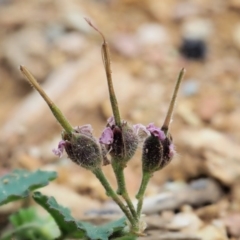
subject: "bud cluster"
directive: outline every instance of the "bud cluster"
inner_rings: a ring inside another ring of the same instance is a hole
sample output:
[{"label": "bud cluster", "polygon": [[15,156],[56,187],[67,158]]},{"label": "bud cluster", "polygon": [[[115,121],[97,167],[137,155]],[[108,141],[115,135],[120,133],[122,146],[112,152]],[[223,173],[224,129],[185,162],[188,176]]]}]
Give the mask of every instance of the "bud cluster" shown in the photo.
[{"label": "bud cluster", "polygon": [[172,137],[168,133],[169,137],[165,135],[164,131],[157,127],[152,123],[146,126],[139,124],[134,125],[131,127],[127,122],[123,121],[122,122],[121,128],[115,125],[114,117],[110,117],[107,122],[107,125],[103,131],[99,139],[93,137],[93,130],[90,124],[79,127],[75,127],[73,132],[69,134],[63,131],[62,136],[62,140],[58,143],[58,148],[52,151],[61,158],[64,148],[67,153],[69,158],[74,162],[87,169],[93,169],[102,165],[106,165],[106,159],[108,152],[112,158],[116,159],[123,164],[126,164],[134,155],[141,139],[143,139],[143,132],[145,139],[143,143],[142,157],[143,171],[154,172],[163,168],[171,161],[175,153],[174,146],[172,142]]}]

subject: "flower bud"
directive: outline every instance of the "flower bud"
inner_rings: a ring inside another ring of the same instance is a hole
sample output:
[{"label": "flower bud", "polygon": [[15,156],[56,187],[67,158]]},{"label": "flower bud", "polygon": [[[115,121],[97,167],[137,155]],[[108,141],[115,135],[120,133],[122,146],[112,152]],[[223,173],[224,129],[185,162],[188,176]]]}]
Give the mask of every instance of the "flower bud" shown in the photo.
[{"label": "flower bud", "polygon": [[121,127],[115,126],[115,122],[113,117],[112,117],[108,119],[108,123],[106,128],[104,130],[99,140],[100,143],[105,145],[110,154],[113,158],[123,162],[124,163],[125,163],[130,160],[135,153],[136,150],[138,145],[138,139],[137,135],[132,127],[127,124],[127,122],[123,121]]},{"label": "flower bud", "polygon": [[85,125],[81,127],[75,127],[73,132],[70,134],[63,132],[62,135],[63,140],[59,142],[58,149],[54,149],[53,152],[60,157],[62,156],[64,148],[67,153],[69,158],[74,162],[84,168],[91,170],[95,169],[101,166],[103,159],[103,155],[101,146],[93,136],[92,133],[92,129],[91,125]]},{"label": "flower bud", "polygon": [[143,171],[152,173],[163,168],[164,167],[171,161],[175,153],[174,147],[171,136],[166,136],[164,132],[164,131],[159,128],[158,128],[152,123],[145,128],[150,132],[150,136],[145,139],[147,140],[144,141],[142,157]]}]

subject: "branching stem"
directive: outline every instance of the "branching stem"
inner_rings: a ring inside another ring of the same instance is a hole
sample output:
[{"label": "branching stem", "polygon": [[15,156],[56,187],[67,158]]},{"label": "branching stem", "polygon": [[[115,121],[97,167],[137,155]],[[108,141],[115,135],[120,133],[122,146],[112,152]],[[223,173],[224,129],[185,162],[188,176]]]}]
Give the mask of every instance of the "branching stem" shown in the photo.
[{"label": "branching stem", "polygon": [[117,181],[118,186],[117,193],[117,194],[121,195],[126,202],[129,209],[132,215],[137,222],[137,214],[132,202],[130,198],[127,190],[126,187],[125,179],[124,174],[124,168],[119,164],[118,164],[117,160],[112,159],[112,164],[113,168]]},{"label": "branching stem", "polygon": [[106,194],[110,197],[117,203],[120,208],[124,213],[128,219],[132,226],[134,231],[138,230],[137,229],[137,223],[133,217],[132,216],[127,207],[126,207],[118,196],[112,188],[107,180],[104,175],[100,167],[92,171],[99,180],[105,189],[106,190]]}]

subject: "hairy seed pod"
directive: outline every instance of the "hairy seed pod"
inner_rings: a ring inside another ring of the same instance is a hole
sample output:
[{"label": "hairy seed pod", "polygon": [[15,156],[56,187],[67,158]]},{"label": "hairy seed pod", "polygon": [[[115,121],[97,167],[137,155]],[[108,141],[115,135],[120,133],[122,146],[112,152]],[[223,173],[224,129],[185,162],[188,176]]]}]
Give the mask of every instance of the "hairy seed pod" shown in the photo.
[{"label": "hairy seed pod", "polygon": [[101,150],[98,144],[91,138],[87,136],[83,135],[72,135],[70,139],[70,141],[66,141],[65,150],[67,152],[68,156],[72,161],[81,166],[85,168],[90,170],[101,166],[102,158],[101,154]]},{"label": "hairy seed pod", "polygon": [[132,128],[126,123],[123,123],[120,130],[116,125],[113,129],[113,137],[112,150],[109,154],[116,158],[122,159],[123,163],[128,161],[132,158],[136,151],[138,144],[138,139]]},{"label": "hairy seed pod", "polygon": [[111,117],[108,121],[108,125],[107,126],[103,132],[100,138],[100,143],[105,145],[111,156],[124,164],[130,160],[132,158],[136,151],[138,144],[138,138],[133,128],[127,124],[127,122],[122,121],[121,128],[115,125],[114,121]]},{"label": "hairy seed pod", "polygon": [[152,173],[161,169],[167,165],[172,159],[175,153],[174,148],[172,141],[171,136],[166,137],[163,131],[156,127],[152,124],[151,124],[146,128],[150,131],[151,135],[144,141],[142,157],[142,162],[143,166],[142,167],[144,172],[148,172]]},{"label": "hairy seed pod", "polygon": [[58,147],[59,148],[52,151],[56,154],[56,155],[61,156],[63,152],[64,148],[68,156],[72,161],[86,169],[93,170],[100,167],[103,161],[103,155],[102,148],[95,138],[93,137],[92,133],[92,129],[90,125],[85,125],[83,126],[74,128],[74,131],[70,134],[63,132],[62,135],[63,140],[59,143]]},{"label": "hairy seed pod", "polygon": [[127,123],[123,124],[122,127],[123,139],[125,150],[125,161],[127,161],[131,159],[135,153],[137,149],[138,145],[138,137],[135,132],[131,126],[127,125]]}]

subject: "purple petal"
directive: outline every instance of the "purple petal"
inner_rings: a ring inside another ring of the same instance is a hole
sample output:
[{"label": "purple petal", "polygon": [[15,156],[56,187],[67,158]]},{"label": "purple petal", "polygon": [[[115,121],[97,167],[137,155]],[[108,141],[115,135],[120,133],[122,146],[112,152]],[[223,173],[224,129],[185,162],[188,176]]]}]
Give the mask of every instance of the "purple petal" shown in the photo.
[{"label": "purple petal", "polygon": [[109,144],[113,143],[113,132],[111,128],[110,127],[106,127],[102,133],[100,138],[99,141],[101,144],[104,144],[111,145]]},{"label": "purple petal", "polygon": [[112,117],[108,118],[107,122],[110,127],[111,127],[115,125],[115,120],[113,116],[110,116]]},{"label": "purple petal", "polygon": [[148,130],[147,129],[143,124],[136,124],[132,126],[135,134],[140,137],[146,137],[150,135],[150,131]]},{"label": "purple petal", "polygon": [[169,157],[171,158],[175,155],[176,151],[175,150],[174,145],[172,142],[169,147]]},{"label": "purple petal", "polygon": [[93,132],[93,129],[91,125],[89,124],[85,124],[87,125],[79,126],[78,126],[73,129],[77,132],[91,137]]},{"label": "purple petal", "polygon": [[62,140],[61,140],[58,145],[58,148],[57,149],[53,149],[52,152],[59,157],[62,157],[64,149],[65,149],[66,141]]},{"label": "purple petal", "polygon": [[150,123],[146,128],[150,133],[157,137],[161,140],[164,140],[166,137],[164,132],[159,128],[154,125],[154,123]]}]

